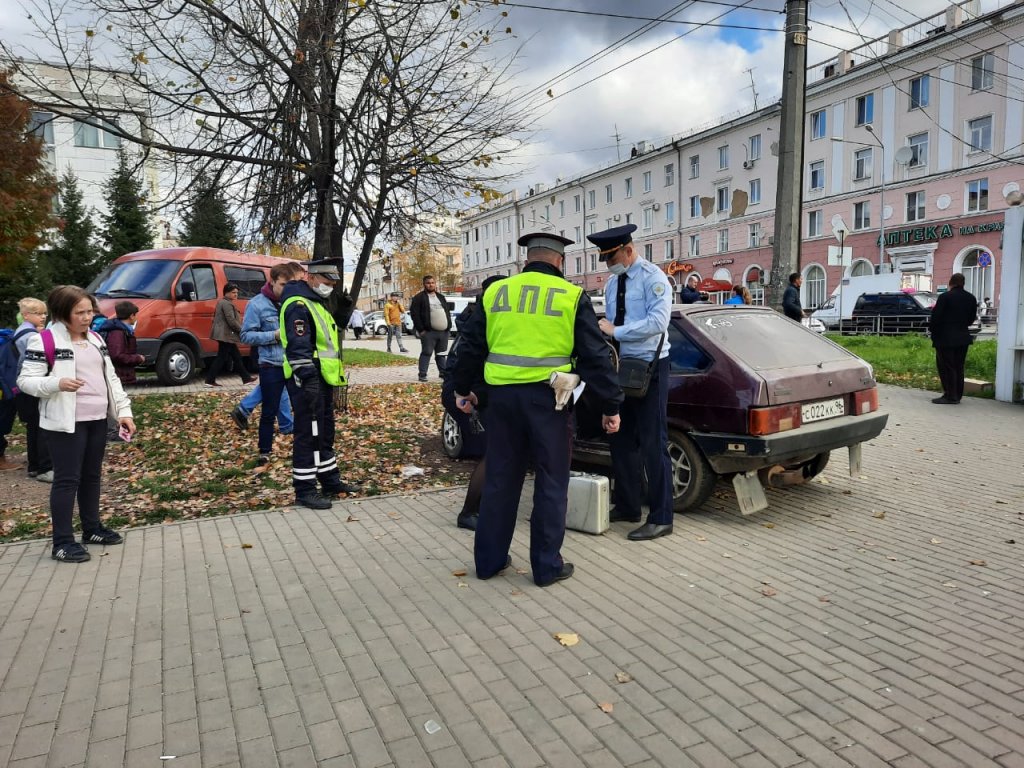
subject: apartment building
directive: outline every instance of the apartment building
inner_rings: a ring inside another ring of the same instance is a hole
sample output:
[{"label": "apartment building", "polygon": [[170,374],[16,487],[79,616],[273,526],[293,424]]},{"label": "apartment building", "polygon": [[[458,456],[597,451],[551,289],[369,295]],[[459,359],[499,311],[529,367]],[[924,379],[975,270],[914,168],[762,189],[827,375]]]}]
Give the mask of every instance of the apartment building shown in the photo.
[{"label": "apartment building", "polygon": [[[895,270],[930,274],[934,286],[943,287],[953,271],[965,272],[971,292],[997,302],[1001,228],[1006,196],[1024,182],[1024,33],[1024,3],[1018,0],[980,17],[977,2],[971,0],[808,68],[800,261],[804,307],[818,306],[838,285],[843,276]],[[762,301],[764,279],[771,267],[780,108],[775,105],[725,120],[714,127],[678,136],[661,148],[638,143],[629,159],[553,185],[534,184],[525,196],[516,191],[470,212],[462,221],[462,248],[467,293],[490,274],[518,272],[525,254],[514,244],[520,233],[542,229],[577,241],[566,249],[566,278],[592,292],[601,291],[607,274],[584,235],[619,224],[636,223],[635,243],[645,257],[663,268],[678,291],[690,274],[722,285],[743,283]],[[839,224],[848,231],[843,242],[849,262],[842,266],[834,230]]]}]

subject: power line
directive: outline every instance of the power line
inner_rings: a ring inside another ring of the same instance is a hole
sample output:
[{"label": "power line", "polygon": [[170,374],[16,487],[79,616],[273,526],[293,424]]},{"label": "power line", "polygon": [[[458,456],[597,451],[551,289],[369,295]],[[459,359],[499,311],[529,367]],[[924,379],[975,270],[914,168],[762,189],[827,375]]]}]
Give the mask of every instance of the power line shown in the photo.
[{"label": "power line", "polygon": [[[646,21],[662,21],[661,17],[650,17],[625,14],[618,14],[567,8],[558,8],[518,2],[502,2],[503,6],[514,7],[603,18]],[[749,6],[745,3],[731,3],[720,0],[694,0],[694,5],[698,2],[707,5],[716,5],[729,7],[733,9],[741,9],[769,13],[777,15],[783,13],[777,8],[764,8],[756,6]],[[771,28],[766,29],[733,25],[720,25],[716,24],[711,26],[730,28],[753,29],[760,31],[779,31]],[[677,21],[671,21],[675,24],[699,24],[699,22]]]}]

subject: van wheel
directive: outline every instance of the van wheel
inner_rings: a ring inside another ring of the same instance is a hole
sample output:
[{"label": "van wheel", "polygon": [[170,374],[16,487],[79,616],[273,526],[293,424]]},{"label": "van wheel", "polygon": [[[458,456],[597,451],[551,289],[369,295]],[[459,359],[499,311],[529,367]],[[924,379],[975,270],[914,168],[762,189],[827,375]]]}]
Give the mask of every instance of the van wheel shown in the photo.
[{"label": "van wheel", "polygon": [[672,472],[673,486],[673,507],[675,512],[694,512],[710,497],[718,478],[696,444],[687,436],[681,432],[670,430],[668,434],[668,448]]},{"label": "van wheel", "polygon": [[451,414],[445,411],[442,426],[442,441],[443,449],[446,455],[451,458],[456,459],[460,458],[463,450],[463,438],[459,424]]},{"label": "van wheel", "polygon": [[192,350],[185,344],[178,342],[163,344],[158,354],[156,364],[156,373],[160,383],[169,386],[177,386],[185,384],[192,378],[196,371],[196,359]]}]

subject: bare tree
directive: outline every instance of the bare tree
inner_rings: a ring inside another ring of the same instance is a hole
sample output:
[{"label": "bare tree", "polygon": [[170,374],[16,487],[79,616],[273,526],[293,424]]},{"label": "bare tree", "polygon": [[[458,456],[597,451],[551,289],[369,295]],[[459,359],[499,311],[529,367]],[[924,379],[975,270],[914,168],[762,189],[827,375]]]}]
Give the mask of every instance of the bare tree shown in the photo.
[{"label": "bare tree", "polygon": [[[56,87],[34,67],[19,66],[19,76],[33,93],[44,93],[47,110],[87,119],[171,163],[180,190],[201,173],[217,181],[249,217],[248,230],[264,241],[285,243],[309,236],[315,258],[344,255],[346,242],[361,242],[352,293],[358,295],[367,260],[380,237],[398,237],[420,213],[446,210],[464,193],[488,198],[499,181],[491,166],[500,153],[515,148],[531,118],[511,106],[515,96],[507,77],[516,53],[504,42],[512,33],[497,2],[454,3],[449,0],[220,0],[168,0],[85,0],[79,11],[103,21],[92,26],[73,28],[63,22],[69,6],[56,0],[28,0],[41,34],[58,48],[62,70],[71,87]],[[2,52],[16,62],[25,58],[5,44]],[[119,120],[127,110],[138,120]]]}]

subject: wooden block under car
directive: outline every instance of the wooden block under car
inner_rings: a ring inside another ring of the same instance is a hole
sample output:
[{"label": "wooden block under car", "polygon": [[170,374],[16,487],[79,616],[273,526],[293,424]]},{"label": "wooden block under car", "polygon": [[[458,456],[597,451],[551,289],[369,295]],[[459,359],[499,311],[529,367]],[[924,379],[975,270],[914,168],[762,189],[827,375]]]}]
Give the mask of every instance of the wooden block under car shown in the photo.
[{"label": "wooden block under car", "polygon": [[965,378],[964,383],[964,394],[976,394],[989,393],[993,391],[993,383],[986,381],[977,379]]},{"label": "wooden block under car", "polygon": [[609,479],[602,475],[572,472],[570,477],[566,521],[566,528],[592,534],[601,534],[609,528],[610,502],[610,486]]}]

